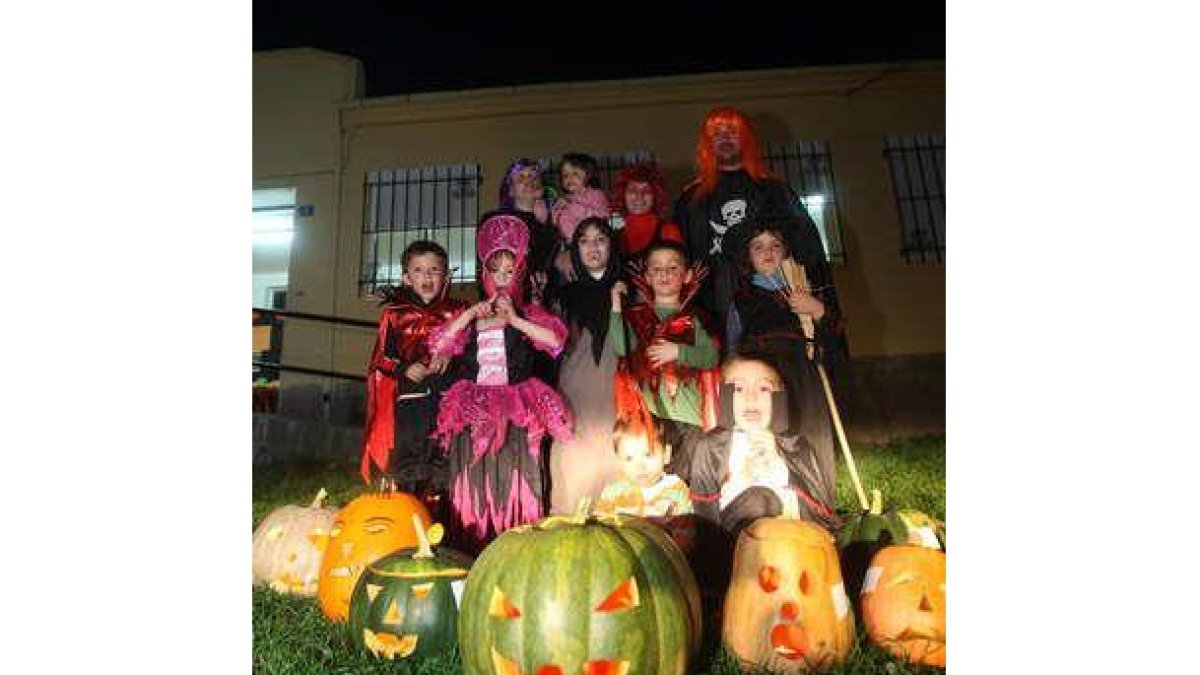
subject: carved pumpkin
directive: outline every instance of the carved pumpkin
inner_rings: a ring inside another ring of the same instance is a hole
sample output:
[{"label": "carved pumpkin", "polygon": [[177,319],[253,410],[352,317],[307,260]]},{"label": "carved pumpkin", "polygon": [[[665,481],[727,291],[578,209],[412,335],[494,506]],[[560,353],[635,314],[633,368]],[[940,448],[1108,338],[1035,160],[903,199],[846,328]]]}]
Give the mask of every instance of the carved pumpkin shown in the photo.
[{"label": "carved pumpkin", "polygon": [[863,620],[870,640],[898,657],[917,663],[945,667],[945,552],[921,546],[902,545],[884,548],[875,556],[867,573],[861,596]]},{"label": "carved pumpkin", "polygon": [[348,617],[351,593],[366,565],[398,549],[417,546],[417,537],[411,525],[413,515],[418,515],[426,528],[431,520],[427,510],[416,497],[402,492],[367,493],[353,500],[338,512],[333,522],[329,540],[322,562],[318,582],[318,598],[321,612],[332,622],[344,622]]},{"label": "carved pumpkin", "polygon": [[440,653],[456,644],[458,607],[465,582],[473,560],[463,553],[444,548],[434,553],[431,547],[441,541],[442,527],[436,524],[426,533],[418,515],[413,515],[413,527],[419,541],[418,548],[401,550],[369,564],[356,585],[350,603],[349,627],[351,636],[356,645],[378,657],[390,659],[422,656]]},{"label": "carved pumpkin", "polygon": [[328,493],[322,488],[309,506],[289,505],[278,508],[261,520],[252,537],[252,571],[253,583],[266,585],[280,593],[288,593],[312,597],[318,592],[318,572],[336,510],[321,506]]},{"label": "carved pumpkin", "polygon": [[868,564],[879,551],[888,546],[902,544],[918,545],[936,549],[944,549],[945,536],[943,524],[920,511],[905,509],[883,511],[880,490],[872,490],[872,503],[870,509],[847,518],[837,538],[844,580],[849,594],[855,598],[860,592]]},{"label": "carved pumpkin", "polygon": [[659,527],[641,518],[629,516],[590,516],[578,512],[574,517],[554,516],[504,532],[482,552],[471,572],[459,617],[459,641],[465,675],[623,675],[627,673],[684,674],[699,647],[700,621],[699,590],[680,550]]},{"label": "carved pumpkin", "polygon": [[724,606],[722,639],[731,652],[745,663],[781,672],[794,673],[817,667],[826,667],[842,662],[849,653],[855,639],[853,614],[843,586],[838,559],[832,535],[815,523],[783,518],[759,518],[739,534],[735,551],[731,579]]}]

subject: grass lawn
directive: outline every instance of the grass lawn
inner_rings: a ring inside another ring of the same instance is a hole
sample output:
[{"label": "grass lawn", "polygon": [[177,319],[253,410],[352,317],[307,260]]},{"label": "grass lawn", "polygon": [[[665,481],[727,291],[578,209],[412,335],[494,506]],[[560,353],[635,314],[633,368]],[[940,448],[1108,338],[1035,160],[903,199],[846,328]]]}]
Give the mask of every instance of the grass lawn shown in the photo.
[{"label": "grass lawn", "polygon": [[[315,599],[283,596],[265,588],[253,587],[253,631],[254,673],[277,675],[326,675],[360,673],[406,673],[440,675],[462,672],[457,652],[421,662],[377,661],[368,654],[356,652],[343,626],[328,624],[319,611]],[[858,446],[853,449],[864,489],[878,488],[883,492],[884,506],[915,508],[939,519],[945,520],[945,488],[944,437],[914,439],[880,446]],[[253,480],[253,524],[272,510],[287,503],[307,504],[322,486],[329,491],[328,505],[342,506],[364,490],[356,463],[344,465],[293,465],[283,469],[256,471]],[[864,640],[860,626],[860,640],[846,663],[828,672],[850,674],[884,673],[892,675],[911,673],[941,673],[941,669],[914,667],[893,659]],[[706,641],[693,671],[698,674],[729,675],[744,672],[719,645],[719,626],[705,626]],[[838,505],[840,510],[857,510],[856,497],[842,462],[839,466]]]}]

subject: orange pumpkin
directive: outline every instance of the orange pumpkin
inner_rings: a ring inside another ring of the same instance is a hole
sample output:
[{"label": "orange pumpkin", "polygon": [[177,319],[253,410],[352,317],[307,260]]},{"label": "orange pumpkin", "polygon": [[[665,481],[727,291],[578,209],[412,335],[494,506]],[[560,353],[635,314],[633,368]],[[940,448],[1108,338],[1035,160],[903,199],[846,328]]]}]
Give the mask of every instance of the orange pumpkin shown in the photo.
[{"label": "orange pumpkin", "polygon": [[917,663],[945,667],[945,640],[946,636],[945,613],[945,552],[913,544],[885,547],[872,559],[863,584],[861,603],[863,619],[870,640],[898,657]]},{"label": "orange pumpkin", "polygon": [[399,549],[417,546],[418,542],[413,526],[413,516],[417,515],[425,528],[430,526],[431,518],[425,506],[414,496],[401,492],[367,493],[351,501],[335,517],[318,579],[318,600],[322,613],[332,622],[344,622],[348,619],[352,590],[367,565]]},{"label": "orange pumpkin", "polygon": [[843,584],[833,535],[812,522],[781,518],[762,518],[755,521],[739,535],[735,551],[731,579],[724,606],[722,639],[731,652],[745,663],[779,672],[792,673],[831,666],[844,661],[855,640],[854,620]]},{"label": "orange pumpkin", "polygon": [[252,537],[252,583],[266,585],[281,593],[288,593],[311,597],[317,594],[319,571],[328,536],[336,511],[321,505],[327,494],[323,488],[309,506],[287,505],[273,511],[261,520]]}]

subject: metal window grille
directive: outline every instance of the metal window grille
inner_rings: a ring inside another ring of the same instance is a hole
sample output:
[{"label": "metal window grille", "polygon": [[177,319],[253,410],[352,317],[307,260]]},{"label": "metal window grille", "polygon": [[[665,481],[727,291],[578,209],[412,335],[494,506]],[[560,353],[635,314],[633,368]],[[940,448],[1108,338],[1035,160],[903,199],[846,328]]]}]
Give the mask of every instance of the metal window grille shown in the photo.
[{"label": "metal window grille", "polygon": [[439,243],[447,250],[451,270],[450,283],[473,283],[475,279],[475,228],[479,215],[479,193],[482,176],[479,164],[452,165],[386,169],[368,172],[364,186],[364,202],[360,291],[364,295],[371,295],[381,286],[399,284],[403,273],[402,254],[407,245],[415,240],[424,239]]},{"label": "metal window grille", "polygon": [[[599,168],[599,189],[608,193],[617,175],[624,167],[641,162],[654,161],[654,155],[648,151],[634,150],[618,155],[591,155],[596,158]],[[541,175],[542,182],[546,189],[546,196],[552,200],[558,196],[560,190],[558,171],[561,157],[541,158],[536,161],[543,167]]]},{"label": "metal window grille", "polygon": [[773,173],[788,184],[817,227],[828,261],[841,264],[847,262],[843,244],[841,219],[828,144],[823,141],[797,141],[788,143],[766,143],[764,158]]},{"label": "metal window grille", "polygon": [[890,172],[901,225],[901,254],[907,262],[930,262],[943,263],[945,258],[945,140],[942,134],[923,134],[919,135],[889,135],[885,140],[884,153]]}]

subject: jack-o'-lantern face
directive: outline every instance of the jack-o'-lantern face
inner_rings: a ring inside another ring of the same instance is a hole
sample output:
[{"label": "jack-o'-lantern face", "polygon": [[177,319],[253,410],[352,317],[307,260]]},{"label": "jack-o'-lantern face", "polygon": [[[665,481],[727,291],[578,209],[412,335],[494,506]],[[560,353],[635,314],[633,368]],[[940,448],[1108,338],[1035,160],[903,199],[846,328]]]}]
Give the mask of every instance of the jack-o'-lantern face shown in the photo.
[{"label": "jack-o'-lantern face", "polygon": [[486,549],[472,570],[459,619],[460,648],[466,672],[487,672],[499,675],[624,675],[631,673],[684,674],[699,637],[698,592],[681,553],[657,526],[636,518],[606,520],[604,525],[593,519],[576,525],[561,517],[551,517],[534,526],[507,531]]},{"label": "jack-o'-lantern face", "polygon": [[333,622],[345,621],[349,612],[351,594],[366,565],[398,549],[416,546],[417,540],[412,524],[412,514],[417,514],[425,527],[429,525],[430,517],[424,506],[412,495],[397,492],[363,495],[352,501],[338,513],[332,525],[319,577],[318,597],[323,614]]},{"label": "jack-o'-lantern face", "polygon": [[726,598],[722,637],[733,653],[746,662],[785,672],[795,672],[835,664],[846,657],[853,641],[853,618],[842,582],[832,536],[815,524],[796,520],[764,518],[754,522],[739,536],[729,591]]},{"label": "jack-o'-lantern face", "polygon": [[318,574],[335,511],[320,505],[326,494],[323,489],[310,506],[288,505],[273,511],[260,522],[252,537],[253,582],[263,584],[280,593],[315,596],[318,589]]},{"label": "jack-o'-lantern face", "polygon": [[904,545],[884,548],[872,560],[863,583],[862,594],[863,619],[870,639],[898,657],[922,664],[945,666],[945,552],[920,546]]},{"label": "jack-o'-lantern face", "polygon": [[441,653],[456,644],[458,608],[472,561],[470,557],[450,549],[431,549],[440,539],[442,529],[436,525],[418,549],[402,549],[369,564],[355,588],[351,600],[349,622],[350,635],[357,645],[379,658],[393,659]]},{"label": "jack-o'-lantern face", "polygon": [[[564,671],[562,666],[551,663],[539,666],[536,673],[525,673],[518,662],[507,657],[493,646],[491,654],[494,671],[497,675],[562,675],[566,672],[579,672],[585,675],[625,675],[630,670],[630,661],[618,658],[586,660],[579,671]],[[631,576],[618,584],[605,598],[591,608],[594,621],[605,622],[606,615],[620,622],[619,615],[631,612],[641,607],[637,581]],[[522,612],[499,587],[494,587],[490,601],[488,615],[499,623],[514,622],[525,618]],[[565,607],[557,606],[558,617],[550,616],[551,622],[557,621],[565,623],[561,614]],[[561,662],[570,663],[570,658],[565,658]],[[531,620],[548,618],[543,616]],[[636,624],[629,622],[631,628]]]}]

